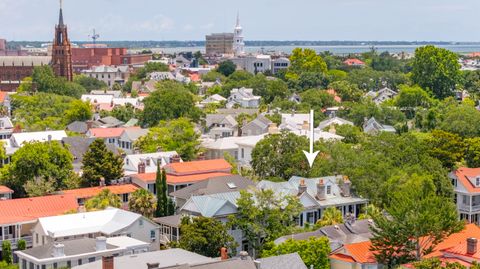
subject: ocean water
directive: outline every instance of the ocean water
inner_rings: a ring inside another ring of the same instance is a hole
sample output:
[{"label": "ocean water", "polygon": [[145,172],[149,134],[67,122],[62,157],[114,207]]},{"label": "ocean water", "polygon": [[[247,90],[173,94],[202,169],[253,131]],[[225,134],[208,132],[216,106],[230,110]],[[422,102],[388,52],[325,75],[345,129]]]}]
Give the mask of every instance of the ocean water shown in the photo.
[{"label": "ocean water", "polygon": [[[284,53],[289,54],[297,47],[309,48],[313,49],[319,53],[325,51],[329,51],[334,54],[343,55],[354,53],[361,53],[370,51],[372,47],[371,45],[363,45],[361,46],[264,46],[266,47],[252,46],[246,47],[245,51],[252,53],[271,52]],[[424,46],[422,45],[380,45],[374,47],[379,53],[387,51],[391,53],[398,53],[402,52],[409,53],[413,53],[417,47]],[[475,44],[473,45],[435,45],[438,47],[442,47],[457,53],[466,54],[473,52],[480,52],[480,45]],[[173,53],[184,52],[194,52],[198,51],[205,52],[205,47],[177,47],[175,48],[157,48],[151,49],[155,52]]]}]

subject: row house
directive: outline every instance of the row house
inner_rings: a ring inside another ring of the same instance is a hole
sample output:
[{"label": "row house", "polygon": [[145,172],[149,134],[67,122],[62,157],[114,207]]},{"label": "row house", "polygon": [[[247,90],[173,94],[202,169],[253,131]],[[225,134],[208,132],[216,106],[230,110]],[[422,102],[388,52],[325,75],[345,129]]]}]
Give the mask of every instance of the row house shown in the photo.
[{"label": "row house", "polygon": [[139,138],[148,134],[148,129],[142,129],[139,127],[120,127],[116,128],[90,128],[86,134],[87,137],[98,138],[103,139],[106,144],[110,144],[115,145],[116,148],[121,149],[124,153],[130,154],[134,152],[134,144]]},{"label": "row house", "polygon": [[175,151],[169,151],[167,152],[161,152],[138,154],[129,154],[125,156],[124,161],[124,167],[123,167],[125,175],[149,173],[153,173],[157,171],[158,166],[163,167],[169,163],[178,162],[183,162],[179,154]]},{"label": "row house", "polygon": [[115,182],[111,182],[112,184],[117,182],[117,185],[104,186],[83,188],[69,190],[59,191],[59,194],[68,195],[74,196],[77,200],[78,206],[84,206],[85,202],[89,199],[101,193],[103,190],[108,189],[112,193],[118,195],[122,203],[122,208],[128,209],[128,202],[132,194],[139,188],[135,185],[131,184],[118,184],[116,179]]}]

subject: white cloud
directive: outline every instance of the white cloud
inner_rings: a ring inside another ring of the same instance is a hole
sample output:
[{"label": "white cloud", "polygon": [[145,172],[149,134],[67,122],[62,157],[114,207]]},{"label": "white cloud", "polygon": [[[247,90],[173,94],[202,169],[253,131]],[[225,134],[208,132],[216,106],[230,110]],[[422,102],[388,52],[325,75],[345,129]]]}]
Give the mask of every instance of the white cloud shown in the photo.
[{"label": "white cloud", "polygon": [[155,33],[162,32],[170,30],[172,30],[175,24],[174,23],[173,19],[170,18],[163,15],[157,15],[152,18],[148,20],[142,22],[138,24],[138,28],[139,28],[146,31],[155,32]]}]

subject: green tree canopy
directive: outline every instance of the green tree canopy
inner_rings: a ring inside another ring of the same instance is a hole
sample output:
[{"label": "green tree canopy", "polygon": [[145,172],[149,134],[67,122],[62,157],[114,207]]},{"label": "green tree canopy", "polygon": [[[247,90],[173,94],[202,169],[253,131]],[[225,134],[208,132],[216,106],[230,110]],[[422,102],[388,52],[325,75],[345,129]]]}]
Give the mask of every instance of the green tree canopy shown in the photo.
[{"label": "green tree canopy", "polygon": [[192,252],[209,257],[219,257],[221,248],[226,247],[231,253],[235,253],[235,249],[237,244],[232,236],[228,233],[227,228],[223,223],[216,219],[199,216],[201,217],[185,217],[182,222],[180,229],[182,235],[179,241],[179,247]]},{"label": "green tree canopy", "polygon": [[319,55],[312,49],[304,48],[306,49],[297,48],[292,51],[292,55],[290,56],[290,60],[291,64],[286,74],[286,78],[290,80],[298,80],[301,74],[307,72],[321,73],[324,74],[327,72],[327,65],[320,55]]},{"label": "green tree canopy", "polygon": [[89,92],[93,90],[98,90],[103,89],[108,87],[106,83],[95,78],[83,75],[77,75],[75,76],[74,77],[74,82],[80,85],[84,88]]},{"label": "green tree canopy", "polygon": [[236,65],[230,60],[226,60],[226,61],[221,62],[218,66],[216,70],[219,73],[227,77],[234,73],[236,69]]},{"label": "green tree canopy", "polygon": [[195,131],[193,123],[192,124],[188,118],[179,118],[169,121],[162,121],[155,127],[150,128],[148,134],[138,139],[135,145],[143,152],[156,152],[160,149],[164,151],[177,151],[184,160],[192,160],[196,158],[198,154],[200,144],[199,140],[199,134]]},{"label": "green tree canopy", "polygon": [[103,189],[99,194],[89,199],[85,202],[85,207],[87,211],[94,211],[103,210],[107,208],[108,207],[112,207],[119,208],[122,206],[122,202],[120,198],[117,194],[112,193],[109,189]]},{"label": "green tree canopy", "polygon": [[301,149],[308,150],[308,143],[307,138],[283,131],[282,133],[269,135],[257,143],[252,152],[252,160],[251,164],[256,175],[263,178],[274,177],[285,179],[287,179],[294,175],[302,175],[307,168],[306,159]]},{"label": "green tree canopy", "polygon": [[79,98],[82,94],[86,93],[85,88],[78,84],[73,82],[68,82],[62,77],[56,77],[51,67],[47,65],[35,67],[32,76],[32,81],[35,86],[36,91],[41,92],[51,93]]},{"label": "green tree canopy", "polygon": [[416,109],[420,107],[421,108],[426,108],[430,107],[433,103],[433,99],[429,95],[429,94],[420,87],[416,85],[414,86],[400,85],[400,90],[398,96],[394,100],[395,105],[406,112],[406,113],[409,118],[413,118]]},{"label": "green tree canopy", "polygon": [[73,164],[72,166],[73,157],[69,151],[56,141],[50,142],[30,142],[26,143],[11,156],[11,163],[3,168],[2,179],[7,186],[14,190],[16,196],[21,197],[26,194],[24,186],[30,181],[38,179],[52,180],[52,189],[57,190],[65,189],[68,185],[68,181],[73,177]]},{"label": "green tree canopy", "polygon": [[460,65],[458,62],[458,55],[446,49],[440,48],[430,45],[418,48],[415,50],[415,57],[412,64],[412,80],[423,88],[431,91],[434,96],[440,99],[450,96],[452,96],[457,84],[460,82],[461,75],[460,70]]},{"label": "green tree canopy", "polygon": [[317,221],[316,226],[321,227],[332,225],[340,224],[343,223],[343,219],[342,212],[336,208],[334,207],[330,207],[326,209],[325,209],[323,213],[322,218]]},{"label": "green tree canopy", "polygon": [[317,269],[329,269],[330,265],[329,261],[330,247],[329,241],[327,237],[310,237],[309,239],[303,240],[299,240],[289,239],[282,243],[277,245],[270,249],[265,249],[262,253],[262,257],[268,257],[281,255],[293,253],[298,253],[307,267]]},{"label": "green tree canopy", "polygon": [[153,92],[150,96],[144,99],[144,109],[141,118],[142,124],[150,127],[155,126],[162,120],[168,120],[183,117],[187,117],[196,121],[199,119],[200,113],[199,109],[195,105],[195,100],[193,95],[183,84],[172,81],[162,81],[157,84],[157,90]]},{"label": "green tree canopy", "polygon": [[244,235],[250,246],[250,253],[255,257],[259,256],[263,248],[264,243],[275,239],[288,233],[289,230],[296,225],[294,219],[299,215],[303,208],[297,197],[293,196],[278,196],[271,190],[258,190],[253,193],[242,190],[240,193],[240,198],[237,200],[238,212],[235,216],[229,216],[229,223],[230,227],[235,227],[243,231]]},{"label": "green tree canopy", "polygon": [[69,108],[65,111],[65,122],[72,123],[70,122],[79,121],[86,121],[91,119],[92,117],[92,110],[91,106],[89,102],[84,102],[80,100],[74,100],[69,104]]},{"label": "green tree canopy", "polygon": [[396,190],[393,195],[391,206],[387,207],[388,216],[381,214],[373,216],[375,226],[371,226],[373,234],[372,243],[372,250],[376,252],[375,256],[378,262],[391,268],[395,266],[413,261],[420,261],[424,255],[432,252],[436,245],[450,235],[463,229],[463,222],[458,220],[456,205],[451,201],[436,194],[432,176],[419,176],[414,174],[406,184]]},{"label": "green tree canopy", "polygon": [[151,218],[153,217],[156,209],[156,198],[152,193],[145,189],[140,188],[133,192],[130,198],[128,203],[130,211],[135,212],[144,216],[144,217]]},{"label": "green tree canopy", "polygon": [[104,140],[100,139],[95,139],[90,145],[87,151],[83,156],[82,165],[83,172],[82,177],[82,185],[87,186],[99,186],[102,178],[108,186],[111,180],[115,180],[123,177],[123,159],[119,156],[117,156],[106,147]]},{"label": "green tree canopy", "polygon": [[466,147],[461,137],[455,134],[454,134],[439,130],[433,130],[426,141],[429,146],[428,153],[433,157],[434,157],[442,162],[443,166],[450,169],[453,168],[456,163],[462,160]]}]

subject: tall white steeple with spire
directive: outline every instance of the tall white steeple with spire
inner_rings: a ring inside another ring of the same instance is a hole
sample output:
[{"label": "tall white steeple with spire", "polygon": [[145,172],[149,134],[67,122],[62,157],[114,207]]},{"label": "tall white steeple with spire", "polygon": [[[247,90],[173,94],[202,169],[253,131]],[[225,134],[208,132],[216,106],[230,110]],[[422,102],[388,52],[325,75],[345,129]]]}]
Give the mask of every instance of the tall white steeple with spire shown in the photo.
[{"label": "tall white steeple with spire", "polygon": [[234,31],[234,39],[233,50],[236,56],[239,56],[245,54],[244,48],[245,48],[244,38],[243,33],[243,29],[240,24],[240,22],[239,13],[237,13],[236,25]]}]

